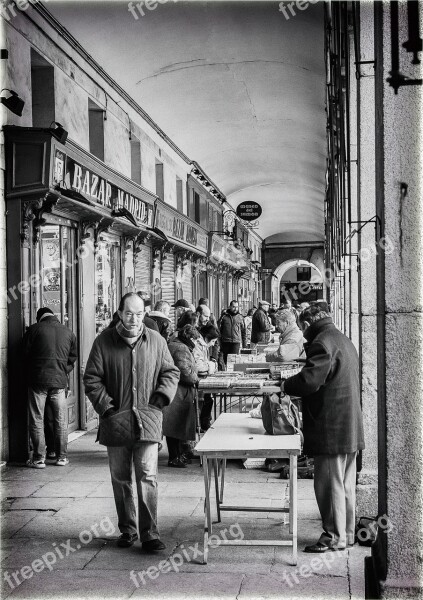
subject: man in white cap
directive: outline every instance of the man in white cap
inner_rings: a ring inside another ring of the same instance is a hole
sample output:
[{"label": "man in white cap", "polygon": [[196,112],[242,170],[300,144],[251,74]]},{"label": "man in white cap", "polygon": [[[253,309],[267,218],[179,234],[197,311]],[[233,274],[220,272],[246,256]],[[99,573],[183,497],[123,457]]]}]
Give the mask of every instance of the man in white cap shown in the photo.
[{"label": "man in white cap", "polygon": [[257,344],[268,344],[270,341],[270,335],[273,327],[269,318],[268,313],[270,305],[266,300],[261,300],[259,303],[259,307],[254,314],[252,319],[252,323],[251,344],[253,348]]}]

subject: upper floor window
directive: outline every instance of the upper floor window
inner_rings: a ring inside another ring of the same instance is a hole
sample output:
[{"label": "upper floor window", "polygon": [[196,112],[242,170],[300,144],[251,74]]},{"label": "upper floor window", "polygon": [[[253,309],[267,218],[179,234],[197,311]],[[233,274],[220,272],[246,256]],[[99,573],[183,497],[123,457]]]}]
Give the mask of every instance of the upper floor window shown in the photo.
[{"label": "upper floor window", "polygon": [[88,103],[89,125],[89,138],[90,152],[104,162],[104,110],[89,98]]},{"label": "upper floor window", "polygon": [[155,167],[156,183],[156,194],[163,202],[164,200],[164,180],[163,163],[157,160],[156,161]]},{"label": "upper floor window", "polygon": [[135,183],[141,184],[141,146],[140,141],[137,137],[132,134],[130,142],[131,160],[131,178]]},{"label": "upper floor window", "polygon": [[48,128],[55,120],[55,98],[54,75],[54,67],[49,63],[38,53],[31,49],[31,79],[32,101],[32,126]]},{"label": "upper floor window", "polygon": [[183,181],[178,177],[176,177],[176,193],[177,205],[177,209],[180,213],[184,213],[183,198]]}]

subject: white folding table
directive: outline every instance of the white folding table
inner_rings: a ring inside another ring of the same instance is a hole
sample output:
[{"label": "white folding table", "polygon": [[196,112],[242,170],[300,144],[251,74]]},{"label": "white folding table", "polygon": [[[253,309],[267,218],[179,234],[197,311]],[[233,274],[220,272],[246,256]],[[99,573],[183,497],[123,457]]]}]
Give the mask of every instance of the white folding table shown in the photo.
[{"label": "white folding table", "polygon": [[[208,561],[208,539],[212,532],[211,504],[210,500],[211,472],[212,466],[214,471],[217,522],[221,522],[221,511],[272,512],[289,512],[289,540],[221,540],[220,545],[292,546],[292,564],[297,565],[297,457],[301,451],[301,441],[299,435],[286,435],[274,436],[265,434],[261,420],[252,418],[247,414],[222,413],[195,447],[195,451],[203,458],[205,493],[204,556],[204,565]],[[227,459],[243,459],[251,457],[262,458],[289,458],[290,462],[289,493],[289,507],[241,506],[227,505],[223,503],[225,472]]]}]

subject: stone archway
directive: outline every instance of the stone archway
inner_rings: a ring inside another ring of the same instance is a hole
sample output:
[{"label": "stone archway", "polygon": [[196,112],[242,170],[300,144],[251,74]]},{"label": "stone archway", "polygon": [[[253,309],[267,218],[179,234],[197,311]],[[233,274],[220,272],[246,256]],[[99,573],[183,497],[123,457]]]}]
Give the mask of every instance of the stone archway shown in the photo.
[{"label": "stone archway", "polygon": [[280,296],[280,286],[283,275],[291,268],[297,266],[311,267],[312,269],[311,283],[319,283],[323,282],[323,275],[320,269],[314,264],[308,261],[301,259],[291,259],[281,263],[275,270],[272,276],[271,303],[275,302],[279,304]]}]

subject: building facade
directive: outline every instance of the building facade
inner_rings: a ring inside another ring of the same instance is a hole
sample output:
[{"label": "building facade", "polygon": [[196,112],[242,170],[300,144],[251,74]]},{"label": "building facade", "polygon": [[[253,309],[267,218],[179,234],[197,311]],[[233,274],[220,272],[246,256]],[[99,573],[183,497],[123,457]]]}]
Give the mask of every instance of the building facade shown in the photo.
[{"label": "building facade", "polygon": [[20,342],[27,327],[35,322],[36,309],[46,305],[76,334],[78,341],[78,360],[70,380],[68,402],[69,430],[94,428],[97,419],[83,392],[82,375],[95,336],[109,325],[123,293],[139,290],[154,303],[162,298],[172,304],[181,297],[196,305],[200,297],[208,297],[212,311],[218,315],[231,298],[241,299],[245,312],[254,303],[260,290],[245,278],[258,267],[252,267],[252,246],[257,257],[262,239],[242,232],[242,240],[224,234],[224,213],[232,210],[219,188],[174,144],[150,117],[118,86],[41,4],[32,4],[21,10],[7,1],[2,8],[8,67],[3,70],[2,88],[16,91],[25,103],[21,117],[2,106],[2,186],[0,236],[0,269],[3,293],[0,301],[1,335],[1,399],[2,459],[24,460],[28,451],[26,386],[21,374]]}]

